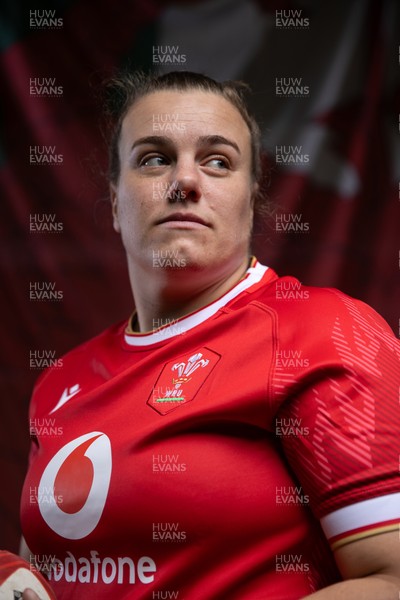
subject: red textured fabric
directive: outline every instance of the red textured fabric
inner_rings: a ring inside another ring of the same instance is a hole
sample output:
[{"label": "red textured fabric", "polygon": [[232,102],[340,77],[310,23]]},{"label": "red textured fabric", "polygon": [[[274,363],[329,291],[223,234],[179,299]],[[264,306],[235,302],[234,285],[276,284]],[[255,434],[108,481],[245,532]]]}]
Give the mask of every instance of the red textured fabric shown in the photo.
[{"label": "red textured fabric", "polygon": [[397,391],[400,380],[400,345],[382,319],[366,306],[334,290],[302,286],[295,278],[279,278],[258,264],[248,270],[248,276],[218,301],[151,334],[129,334],[123,322],[68,354],[39,380],[31,405],[33,447],[31,465],[25,482],[21,515],[28,547],[37,555],[54,555],[51,580],[59,599],[92,598],[106,599],[117,590],[121,598],[140,599],[160,597],[167,591],[186,598],[254,600],[264,596],[277,600],[297,599],[339,580],[334,560],[318,520],[359,503],[359,515],[370,501],[395,494],[395,511],[376,504],[368,522],[352,520],[350,526],[333,514],[333,533],[340,532],[343,540],[356,532],[370,533],[380,527],[397,528],[400,521],[399,437],[400,427]]}]

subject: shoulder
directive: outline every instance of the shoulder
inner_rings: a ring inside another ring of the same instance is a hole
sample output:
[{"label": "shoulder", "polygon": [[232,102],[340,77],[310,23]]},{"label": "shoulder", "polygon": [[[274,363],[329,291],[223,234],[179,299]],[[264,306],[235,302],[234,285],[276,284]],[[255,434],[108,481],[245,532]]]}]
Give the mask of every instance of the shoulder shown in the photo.
[{"label": "shoulder", "polygon": [[86,386],[93,387],[111,377],[116,364],[122,360],[123,354],[120,341],[126,324],[126,320],[111,326],[99,334],[73,348],[52,364],[48,364],[45,369],[38,378],[34,387],[30,408],[30,413],[37,412],[46,412],[52,408],[63,395],[73,394],[75,390]]},{"label": "shoulder", "polygon": [[344,293],[337,289],[303,285],[297,278],[289,276],[279,277],[272,271],[268,279],[253,292],[251,301],[273,313],[280,331],[292,332],[293,335],[304,335],[318,338],[328,335],[349,335],[374,333],[387,341],[392,340],[396,346],[397,341],[391,329],[384,319],[371,307],[365,303]]},{"label": "shoulder", "polygon": [[[376,311],[366,304],[334,288],[315,287],[303,285],[298,279],[289,276],[279,277],[271,270],[268,277],[264,277],[262,282],[253,288],[247,299],[247,303],[264,311],[273,322],[272,335],[274,340],[275,356],[275,371],[279,376],[280,386],[282,377],[286,383],[296,381],[311,374],[316,377],[324,373],[345,369],[352,373],[368,374],[380,381],[384,373],[391,380],[399,372],[400,356],[400,343],[387,323]],[[291,378],[288,370],[292,365],[297,367]],[[281,371],[285,367],[283,376]]]},{"label": "shoulder", "polygon": [[[92,359],[93,355],[100,355],[105,351],[109,352],[119,347],[121,335],[126,325],[126,319],[109,327],[100,333],[80,344],[62,356],[63,366],[67,367],[71,364],[79,363],[83,360],[87,361]],[[51,372],[51,369],[44,374],[47,375]]]}]

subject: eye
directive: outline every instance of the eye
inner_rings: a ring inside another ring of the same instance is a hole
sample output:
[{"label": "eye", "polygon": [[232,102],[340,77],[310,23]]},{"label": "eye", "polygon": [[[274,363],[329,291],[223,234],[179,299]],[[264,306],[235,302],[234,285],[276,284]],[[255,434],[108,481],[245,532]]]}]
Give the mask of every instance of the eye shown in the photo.
[{"label": "eye", "polygon": [[139,166],[144,167],[159,167],[164,166],[168,164],[168,161],[164,156],[160,155],[145,155],[139,162]]},{"label": "eye", "polygon": [[229,162],[226,158],[222,157],[214,157],[205,162],[205,166],[209,166],[215,169],[221,170],[224,169],[228,169],[230,165],[229,166]]}]

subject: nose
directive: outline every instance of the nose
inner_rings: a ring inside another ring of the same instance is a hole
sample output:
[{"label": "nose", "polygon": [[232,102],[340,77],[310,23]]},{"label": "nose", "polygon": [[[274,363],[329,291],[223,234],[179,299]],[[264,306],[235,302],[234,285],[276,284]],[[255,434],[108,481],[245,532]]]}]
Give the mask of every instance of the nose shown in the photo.
[{"label": "nose", "polygon": [[178,161],[172,175],[172,179],[168,194],[168,198],[171,203],[176,202],[197,202],[201,196],[201,191],[198,171],[194,162],[188,158],[182,161]]}]

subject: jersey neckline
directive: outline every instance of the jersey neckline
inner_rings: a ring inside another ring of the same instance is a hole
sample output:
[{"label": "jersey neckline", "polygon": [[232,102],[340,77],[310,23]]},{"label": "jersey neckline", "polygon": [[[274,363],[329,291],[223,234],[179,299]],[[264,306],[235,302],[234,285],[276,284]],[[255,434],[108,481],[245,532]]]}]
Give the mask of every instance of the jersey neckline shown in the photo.
[{"label": "jersey neckline", "polygon": [[124,341],[129,348],[143,348],[172,338],[187,332],[205,321],[212,316],[221,308],[236,297],[242,292],[257,283],[259,283],[268,269],[268,267],[259,263],[257,259],[253,257],[251,263],[244,276],[236,285],[218,299],[203,307],[189,314],[159,328],[154,331],[142,333],[132,332],[128,330],[131,318],[124,332]]}]

